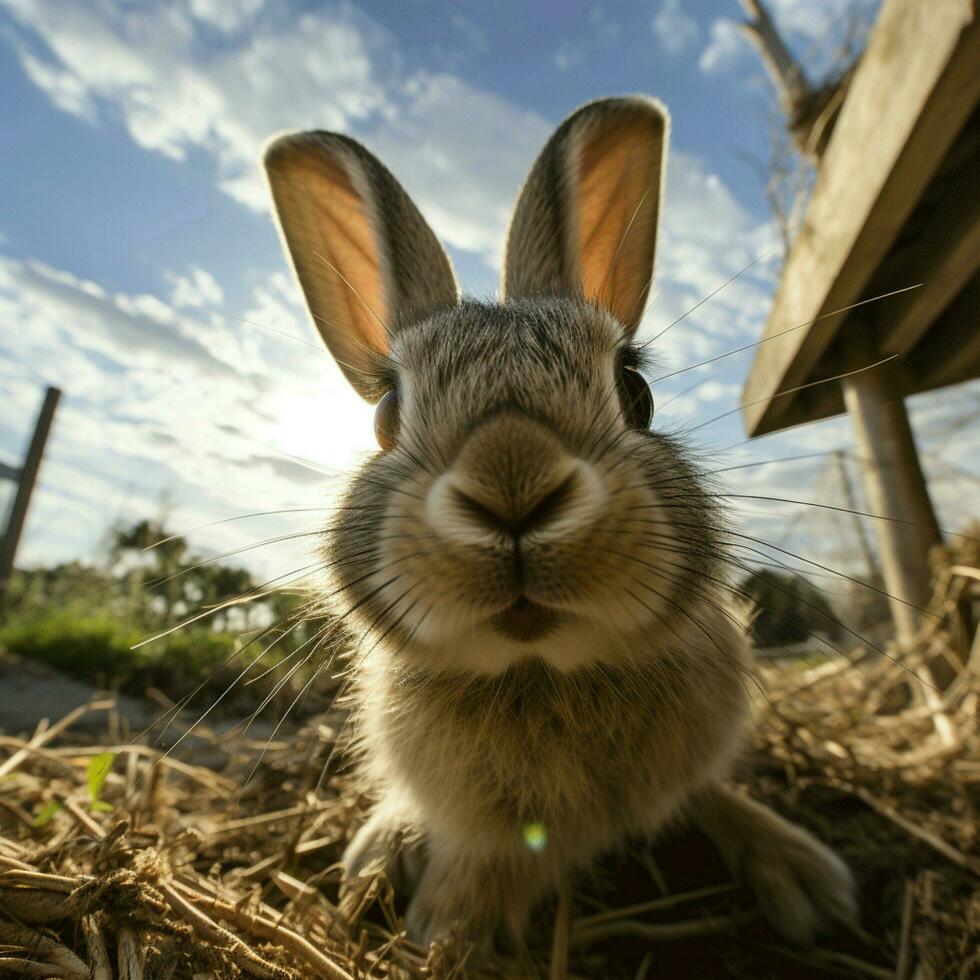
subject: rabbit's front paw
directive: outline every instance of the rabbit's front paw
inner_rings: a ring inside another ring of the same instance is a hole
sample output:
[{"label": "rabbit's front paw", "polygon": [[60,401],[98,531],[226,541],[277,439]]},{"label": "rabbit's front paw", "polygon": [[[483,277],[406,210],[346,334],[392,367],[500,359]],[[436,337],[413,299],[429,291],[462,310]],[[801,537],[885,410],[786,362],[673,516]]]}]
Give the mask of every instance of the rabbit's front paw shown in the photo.
[{"label": "rabbit's front paw", "polygon": [[406,829],[403,822],[380,810],[374,813],[358,831],[346,847],[341,862],[344,882],[350,883],[359,878],[384,873],[397,891],[411,890],[420,878],[424,859],[422,842],[415,840],[404,840]]},{"label": "rabbit's front paw", "polygon": [[856,886],[851,872],[837,855],[805,830],[780,819],[773,832],[749,845],[740,857],[741,870],[751,886],[766,918],[786,939],[799,944],[810,944],[821,927],[833,921],[851,923],[857,920]]},{"label": "rabbit's front paw", "polygon": [[532,864],[511,860],[501,855],[495,859],[446,852],[432,854],[406,912],[406,931],[413,940],[423,945],[452,932],[459,938],[480,947],[499,945],[510,948],[521,939],[530,907],[542,892],[542,881]]},{"label": "rabbit's front paw", "polygon": [[408,938],[426,949],[434,940],[449,935],[458,920],[453,918],[443,902],[429,889],[425,888],[423,879],[422,885],[413,896],[407,908],[405,919],[405,927]]}]

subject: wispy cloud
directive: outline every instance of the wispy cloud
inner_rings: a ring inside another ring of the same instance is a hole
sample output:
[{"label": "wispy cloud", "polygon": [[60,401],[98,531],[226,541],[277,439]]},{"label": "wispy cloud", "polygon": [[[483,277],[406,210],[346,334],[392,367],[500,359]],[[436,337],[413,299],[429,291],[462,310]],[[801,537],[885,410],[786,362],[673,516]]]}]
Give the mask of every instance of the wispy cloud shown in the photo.
[{"label": "wispy cloud", "polygon": [[[133,6],[3,0],[24,33],[17,42],[20,56],[31,77],[59,107],[93,120],[117,115],[139,146],[181,160],[190,148],[201,147],[215,157],[221,187],[251,206],[266,207],[266,198],[254,176],[259,148],[270,133],[285,127],[316,125],[341,129],[386,110],[386,49],[392,42],[380,27],[345,4],[320,10],[287,22],[256,4],[196,1],[189,6],[165,2]],[[204,25],[230,30],[247,18],[261,18],[254,31],[230,37],[223,45],[206,45],[200,33]],[[43,59],[32,54],[27,39],[42,46]]]},{"label": "wispy cloud", "polygon": [[703,74],[712,76],[732,69],[749,50],[747,41],[743,36],[738,24],[727,18],[719,18],[712,23],[709,30],[709,42],[699,56],[698,65]]},{"label": "wispy cloud", "polygon": [[173,286],[169,300],[174,307],[191,307],[218,306],[223,300],[225,294],[211,273],[194,265],[187,275],[178,275],[168,271],[165,277]]},{"label": "wispy cloud", "polygon": [[[364,139],[381,152],[397,154],[399,174],[445,241],[461,249],[478,253],[492,265],[497,264],[507,217],[517,186],[549,127],[541,117],[452,76],[407,69],[395,40],[381,25],[347,4],[327,4],[297,18],[288,16],[285,3],[264,10],[259,3],[219,4],[198,0],[189,7],[168,2],[129,7],[1,0],[12,11],[23,34],[16,43],[22,66],[55,105],[95,123],[118,116],[138,146],[180,160],[192,149],[203,150],[214,159],[217,186],[252,209],[267,210],[270,200],[257,161],[268,136],[287,128],[321,128],[347,131]],[[206,45],[201,37],[202,23],[231,32],[248,19],[254,30],[232,34],[220,45]],[[42,46],[43,59],[34,54],[26,39]]]},{"label": "wispy cloud", "polygon": [[[11,410],[4,413],[7,443],[20,442],[14,429],[26,429],[35,410],[40,384],[55,384],[65,390],[36,502],[26,559],[69,557],[94,548],[107,522],[117,516],[154,513],[164,490],[171,496],[176,519],[185,526],[235,513],[298,504],[297,488],[319,482],[324,491],[310,499],[327,501],[327,491],[370,444],[370,409],[354,395],[327,354],[311,357],[309,348],[214,312],[174,305],[155,295],[109,294],[97,285],[40,265],[0,259],[0,319],[20,329],[1,338],[0,398]],[[257,288],[256,304],[278,301],[278,323],[294,336],[314,338],[301,313],[282,292],[282,275]],[[242,532],[223,528],[204,535],[201,542],[215,548],[242,541]],[[65,506],[76,522],[65,529]]]},{"label": "wispy cloud", "polygon": [[651,22],[652,29],[659,42],[662,49],[666,54],[676,57],[688,53],[697,44],[700,34],[698,22],[692,15],[684,10],[679,0],[664,0]]}]

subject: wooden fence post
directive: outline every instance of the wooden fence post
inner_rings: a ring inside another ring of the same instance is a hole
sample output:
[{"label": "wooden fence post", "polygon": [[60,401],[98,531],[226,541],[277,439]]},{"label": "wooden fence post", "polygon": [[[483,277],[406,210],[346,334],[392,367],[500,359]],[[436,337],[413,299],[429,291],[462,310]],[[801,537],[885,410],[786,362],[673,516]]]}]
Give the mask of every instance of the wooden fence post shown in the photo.
[{"label": "wooden fence post", "polygon": [[4,533],[0,543],[0,603],[4,599],[14,567],[14,562],[44,450],[61,392],[58,388],[48,387],[35,425],[34,432],[23,465],[19,470],[5,465],[0,468],[0,476],[16,481],[17,485]]}]

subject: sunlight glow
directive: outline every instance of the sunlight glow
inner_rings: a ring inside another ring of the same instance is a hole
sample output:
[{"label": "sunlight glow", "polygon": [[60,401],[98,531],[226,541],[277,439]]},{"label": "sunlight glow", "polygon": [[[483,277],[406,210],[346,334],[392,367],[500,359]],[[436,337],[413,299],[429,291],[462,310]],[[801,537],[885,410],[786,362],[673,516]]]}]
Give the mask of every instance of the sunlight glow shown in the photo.
[{"label": "sunlight glow", "polygon": [[283,393],[270,406],[271,413],[277,418],[276,446],[282,452],[317,465],[339,476],[349,473],[365,454],[376,449],[372,423],[374,408],[359,397],[342,380],[327,384],[317,391]]},{"label": "sunlight glow", "polygon": [[526,846],[535,853],[541,853],[547,845],[548,836],[547,829],[542,822],[536,821],[525,824],[523,828],[523,836]]}]

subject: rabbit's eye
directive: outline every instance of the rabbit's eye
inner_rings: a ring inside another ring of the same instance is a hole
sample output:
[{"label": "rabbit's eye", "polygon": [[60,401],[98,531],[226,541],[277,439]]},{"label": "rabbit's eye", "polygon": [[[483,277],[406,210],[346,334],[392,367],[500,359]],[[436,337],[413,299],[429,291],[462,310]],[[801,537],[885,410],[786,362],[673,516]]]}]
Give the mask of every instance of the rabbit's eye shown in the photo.
[{"label": "rabbit's eye", "polygon": [[386,392],[378,403],[376,409],[374,424],[376,439],[380,448],[386,452],[394,448],[399,426],[399,406],[397,389],[393,388]]},{"label": "rabbit's eye", "polygon": [[636,429],[645,430],[649,428],[654,412],[653,396],[647,382],[639,371],[629,366],[623,366],[620,371],[618,388],[623,412],[628,425]]}]

